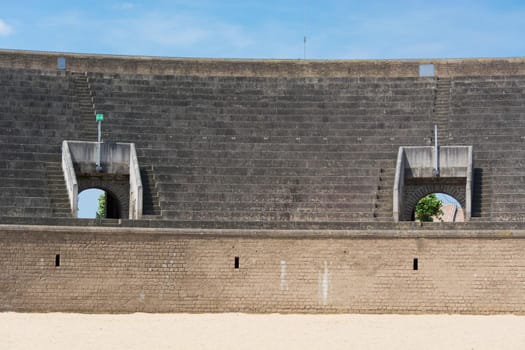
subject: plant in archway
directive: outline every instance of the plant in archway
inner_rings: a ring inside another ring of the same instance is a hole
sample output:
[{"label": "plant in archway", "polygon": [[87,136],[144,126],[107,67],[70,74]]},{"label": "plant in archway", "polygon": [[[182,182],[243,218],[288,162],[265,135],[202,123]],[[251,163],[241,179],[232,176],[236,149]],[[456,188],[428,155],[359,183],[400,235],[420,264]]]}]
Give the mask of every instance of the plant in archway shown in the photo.
[{"label": "plant in archway", "polygon": [[417,203],[415,211],[415,219],[424,222],[432,222],[434,217],[439,217],[437,216],[443,215],[443,211],[441,210],[442,206],[441,200],[437,198],[436,194],[429,194],[423,198]]},{"label": "plant in archway", "polygon": [[98,209],[96,214],[96,218],[99,219],[105,218],[106,214],[106,207],[105,209],[106,203],[106,194],[104,191],[98,198]]}]

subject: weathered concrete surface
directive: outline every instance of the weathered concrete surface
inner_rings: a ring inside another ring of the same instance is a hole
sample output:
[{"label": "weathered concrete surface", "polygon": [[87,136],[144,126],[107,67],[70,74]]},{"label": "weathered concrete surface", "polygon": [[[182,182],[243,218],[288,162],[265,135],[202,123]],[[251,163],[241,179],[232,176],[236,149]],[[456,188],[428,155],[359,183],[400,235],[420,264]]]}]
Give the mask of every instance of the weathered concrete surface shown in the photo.
[{"label": "weathered concrete surface", "polygon": [[[128,174],[129,176],[130,171],[129,167],[130,163],[130,143],[110,142],[101,142],[101,161],[102,171],[100,172],[111,174]],[[64,141],[68,143],[68,148],[71,153],[71,158],[78,174],[91,174],[96,173],[96,167],[98,147],[97,142],[75,141]]]}]

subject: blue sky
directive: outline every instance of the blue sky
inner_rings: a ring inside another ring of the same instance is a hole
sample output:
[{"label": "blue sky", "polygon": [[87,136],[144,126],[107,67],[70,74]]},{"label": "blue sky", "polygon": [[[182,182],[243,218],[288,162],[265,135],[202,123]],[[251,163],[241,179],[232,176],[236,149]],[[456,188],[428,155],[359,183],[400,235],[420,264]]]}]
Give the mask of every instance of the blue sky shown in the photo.
[{"label": "blue sky", "polygon": [[98,197],[104,193],[104,191],[98,189],[88,189],[81,192],[78,196],[78,218],[95,218],[98,210]]},{"label": "blue sky", "polygon": [[525,56],[525,1],[407,1],[315,1],[311,0],[295,1],[253,1],[249,0],[221,1],[200,0],[186,1],[3,1],[0,12],[0,48],[76,52],[187,57],[287,58],[294,59],[303,57],[303,35],[307,36],[306,57],[319,59],[487,57],[508,57]]}]

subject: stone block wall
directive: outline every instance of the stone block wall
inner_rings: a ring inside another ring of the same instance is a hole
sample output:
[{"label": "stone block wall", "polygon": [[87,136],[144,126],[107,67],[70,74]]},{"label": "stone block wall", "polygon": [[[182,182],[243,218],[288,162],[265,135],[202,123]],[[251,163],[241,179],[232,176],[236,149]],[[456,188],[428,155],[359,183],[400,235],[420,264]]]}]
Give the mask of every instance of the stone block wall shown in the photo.
[{"label": "stone block wall", "polygon": [[[510,313],[523,314],[525,310],[525,264],[523,232],[492,232],[484,235],[446,231],[412,231],[396,237],[393,231],[285,231],[158,229],[45,227],[38,226],[3,226],[0,231],[0,311],[146,312],[290,312],[323,313],[329,312],[390,313]],[[239,265],[235,269],[235,256]],[[58,254],[60,265],[56,266]]]},{"label": "stone block wall", "polygon": [[111,139],[136,143],[140,164],[151,166],[159,196],[162,218],[178,220],[209,221],[355,221],[392,220],[391,193],[378,199],[377,192],[380,171],[394,168],[398,143],[406,145],[427,143],[431,127],[428,116],[432,111],[434,82],[430,79],[400,78],[305,78],[157,76],[132,74],[95,74],[89,73],[96,96],[97,107],[108,115],[105,129],[111,131]]},{"label": "stone block wall", "polygon": [[[472,145],[474,156],[473,218],[485,221],[525,221],[525,198],[523,165],[525,63],[524,59],[372,60],[338,61],[189,59],[72,54],[0,50],[0,91],[6,96],[0,102],[0,200],[0,217],[68,217],[70,213],[60,165],[60,145],[63,140],[93,140],[85,135],[97,132],[91,108],[84,114],[86,91],[94,94],[97,110],[107,116],[103,130],[103,140],[136,143],[141,172],[148,175],[144,191],[150,220],[273,222],[349,222],[392,221],[392,194],[396,153],[400,146],[431,145],[438,89],[447,90],[446,99],[440,101],[439,145]],[[418,78],[418,68],[421,63],[434,63],[436,77]],[[66,71],[57,71],[58,57],[66,57]]]}]

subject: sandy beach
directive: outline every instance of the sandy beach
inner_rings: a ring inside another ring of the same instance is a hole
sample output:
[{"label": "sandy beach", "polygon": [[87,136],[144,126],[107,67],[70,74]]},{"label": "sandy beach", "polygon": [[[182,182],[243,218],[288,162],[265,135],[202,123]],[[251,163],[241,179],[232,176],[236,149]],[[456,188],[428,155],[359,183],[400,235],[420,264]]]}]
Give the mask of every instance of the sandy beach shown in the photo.
[{"label": "sandy beach", "polygon": [[152,349],[351,349],[525,349],[525,316],[398,315],[301,315],[253,314],[155,314],[97,315],[55,313],[41,314],[12,313],[0,313],[0,349]]}]

